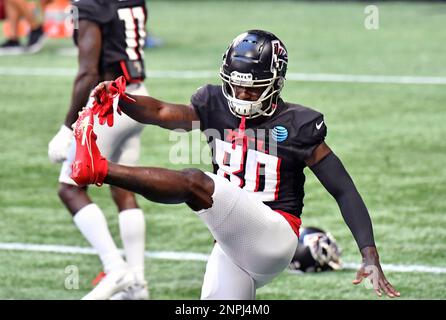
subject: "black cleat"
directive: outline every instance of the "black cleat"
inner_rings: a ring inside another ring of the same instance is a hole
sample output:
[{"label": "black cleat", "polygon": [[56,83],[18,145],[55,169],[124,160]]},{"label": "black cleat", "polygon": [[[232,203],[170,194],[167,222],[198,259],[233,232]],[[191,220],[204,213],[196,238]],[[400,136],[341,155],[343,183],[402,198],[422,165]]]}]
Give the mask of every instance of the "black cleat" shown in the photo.
[{"label": "black cleat", "polygon": [[30,32],[28,40],[28,44],[26,48],[28,53],[35,53],[41,50],[43,46],[45,40],[46,38],[41,24],[37,29],[33,30]]},{"label": "black cleat", "polygon": [[25,48],[20,44],[18,40],[14,40],[10,39],[1,44],[0,47],[0,55],[16,55],[25,53]]}]

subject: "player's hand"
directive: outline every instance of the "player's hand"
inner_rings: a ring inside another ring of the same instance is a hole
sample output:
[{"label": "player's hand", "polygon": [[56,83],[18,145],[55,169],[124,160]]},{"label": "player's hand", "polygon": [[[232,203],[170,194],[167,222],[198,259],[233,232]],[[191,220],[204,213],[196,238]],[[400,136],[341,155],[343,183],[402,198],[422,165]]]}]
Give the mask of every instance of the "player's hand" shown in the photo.
[{"label": "player's hand", "polygon": [[97,104],[102,104],[103,97],[107,95],[109,93],[108,88],[113,81],[102,81],[104,82],[100,82],[94,89],[91,95],[94,99]]},{"label": "player's hand", "polygon": [[400,294],[390,283],[386,278],[384,274],[379,261],[379,257],[377,251],[375,247],[366,247],[361,250],[363,260],[361,266],[356,275],[355,281],[353,279],[353,284],[357,285],[363,281],[364,278],[366,281],[370,281],[376,294],[381,297],[383,292],[388,296],[392,298],[401,296]]},{"label": "player's hand", "polygon": [[[114,110],[113,106],[114,100],[114,93],[108,89],[111,88],[113,81],[105,81],[97,85],[92,94],[94,98],[93,107],[93,113],[98,115],[99,122],[102,126],[106,121],[109,126],[113,125]],[[121,111],[116,108],[116,110],[118,113]]]},{"label": "player's hand", "polygon": [[94,114],[98,114],[99,122],[102,126],[106,121],[109,126],[113,126],[114,118],[113,119],[115,110],[119,114],[121,114],[121,110],[118,104],[120,99],[129,102],[134,102],[136,101],[125,94],[126,84],[125,78],[122,76],[113,81],[106,81],[99,84],[94,90],[92,94],[94,98],[93,106],[93,110]]},{"label": "player's hand", "polygon": [[62,125],[60,129],[56,135],[51,140],[48,145],[48,156],[51,162],[56,163],[64,161],[67,157],[68,151],[72,142],[73,132],[72,130],[64,125]]}]

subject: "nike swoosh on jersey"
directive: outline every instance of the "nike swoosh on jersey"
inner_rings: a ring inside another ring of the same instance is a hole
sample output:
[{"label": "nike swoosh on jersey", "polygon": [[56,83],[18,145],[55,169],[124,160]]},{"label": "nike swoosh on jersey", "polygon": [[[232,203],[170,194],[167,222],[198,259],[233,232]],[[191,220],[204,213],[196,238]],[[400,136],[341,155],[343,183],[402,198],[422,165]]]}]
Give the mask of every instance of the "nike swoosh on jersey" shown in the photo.
[{"label": "nike swoosh on jersey", "polygon": [[322,126],[324,122],[323,120],[322,122],[318,124],[316,122],[316,127],[318,131]]}]

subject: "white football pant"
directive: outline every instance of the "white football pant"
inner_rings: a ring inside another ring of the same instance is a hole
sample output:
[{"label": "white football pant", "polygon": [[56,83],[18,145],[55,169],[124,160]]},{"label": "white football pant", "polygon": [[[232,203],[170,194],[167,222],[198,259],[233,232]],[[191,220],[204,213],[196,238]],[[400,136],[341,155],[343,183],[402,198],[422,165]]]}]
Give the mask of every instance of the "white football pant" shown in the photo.
[{"label": "white football pant", "polygon": [[211,208],[198,211],[197,215],[203,220],[217,242],[208,261],[201,294],[201,299],[254,299],[256,289],[268,283],[288,266],[294,255],[298,242],[298,237],[284,217],[253,197],[247,192],[222,177],[206,172],[207,175],[213,179],[215,186],[213,196],[213,204]]}]

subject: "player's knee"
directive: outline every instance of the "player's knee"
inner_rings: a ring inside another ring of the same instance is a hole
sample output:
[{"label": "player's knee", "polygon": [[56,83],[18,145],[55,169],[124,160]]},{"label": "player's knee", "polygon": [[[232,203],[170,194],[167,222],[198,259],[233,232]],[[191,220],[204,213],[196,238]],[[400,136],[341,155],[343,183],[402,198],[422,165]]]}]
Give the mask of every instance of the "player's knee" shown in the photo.
[{"label": "player's knee", "polygon": [[202,170],[196,169],[191,168],[182,170],[189,193],[187,204],[193,208],[191,209],[198,210],[208,208],[212,206],[212,196],[214,188],[214,184],[212,179],[206,175]]},{"label": "player's knee", "polygon": [[206,184],[206,179],[210,179],[204,172],[198,169],[193,168],[189,168],[187,169],[183,169],[182,172],[185,178],[185,182],[187,183],[187,187],[192,193],[196,191],[198,191],[204,188]]}]

